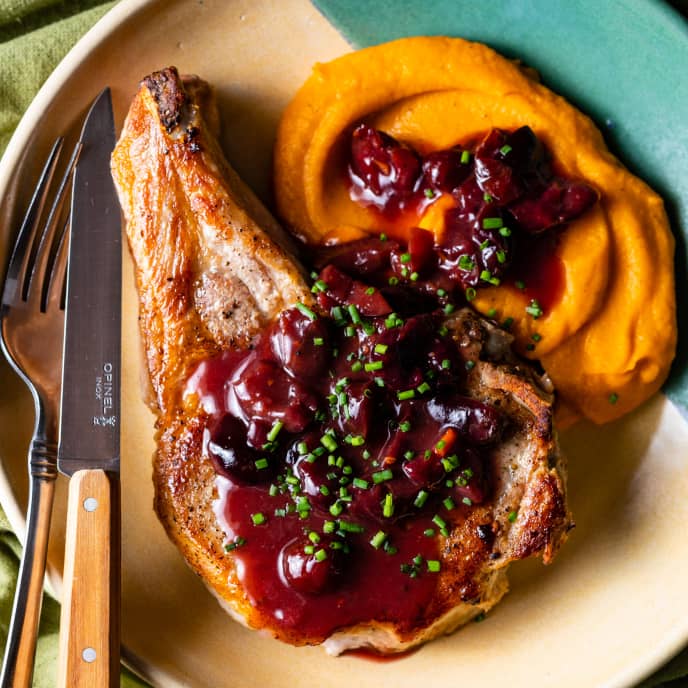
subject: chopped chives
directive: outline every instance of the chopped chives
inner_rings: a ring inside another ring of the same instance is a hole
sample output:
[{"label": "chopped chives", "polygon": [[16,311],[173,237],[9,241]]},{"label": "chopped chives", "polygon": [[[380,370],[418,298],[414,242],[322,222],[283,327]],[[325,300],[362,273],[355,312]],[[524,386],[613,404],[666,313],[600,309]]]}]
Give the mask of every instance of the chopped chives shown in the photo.
[{"label": "chopped chives", "polygon": [[353,337],[355,333],[355,328],[352,326],[346,326],[344,330],[344,333],[346,337]]},{"label": "chopped chives", "polygon": [[431,528],[427,528],[429,529],[424,530],[424,535],[428,537],[433,537],[435,534],[435,530]]},{"label": "chopped chives", "polygon": [[318,533],[314,531],[310,531],[308,534],[308,538],[315,544],[319,543],[321,538],[320,537]]},{"label": "chopped chives", "polygon": [[324,342],[323,338],[321,337],[317,337],[313,338],[313,344],[316,346],[323,346]]},{"label": "chopped chives", "polygon": [[449,303],[445,305],[443,310],[446,315],[449,315],[454,312],[455,308],[454,304]]},{"label": "chopped chives", "polygon": [[427,560],[426,563],[428,572],[433,572],[435,573],[440,571],[440,562],[437,560]]},{"label": "chopped chives", "polygon": [[497,309],[495,308],[490,308],[487,312],[487,316],[491,318],[495,318],[494,317],[497,313]]},{"label": "chopped chives", "polygon": [[374,361],[365,363],[364,368],[365,372],[370,372],[380,370],[384,367],[383,361]]},{"label": "chopped chives", "polygon": [[419,279],[419,275],[416,271],[412,272],[410,276],[410,280],[415,282],[416,281]]},{"label": "chopped chives", "polygon": [[383,501],[383,517],[390,518],[394,513],[394,507],[393,496],[391,493],[387,493]]},{"label": "chopped chives", "polygon": [[542,316],[544,312],[536,299],[531,299],[530,304],[524,310],[535,319],[537,319]]},{"label": "chopped chives", "polygon": [[331,435],[326,433],[320,439],[321,444],[325,447],[330,451],[335,451],[337,448],[337,443],[335,439]]},{"label": "chopped chives", "polygon": [[499,229],[499,233],[501,236],[508,237],[512,234],[511,230],[507,227],[502,227]]},{"label": "chopped chives", "polygon": [[482,220],[482,227],[485,229],[499,229],[503,227],[503,221],[501,217],[489,217]]},{"label": "chopped chives", "polygon": [[395,286],[399,283],[399,279],[395,276],[393,276],[388,279],[388,284],[391,286]]},{"label": "chopped chives", "polygon": [[353,481],[353,486],[359,489],[366,489],[370,486],[367,480],[360,478],[354,478]]},{"label": "chopped chives", "polygon": [[268,441],[273,442],[275,441],[284,424],[281,420],[277,420],[273,425],[267,436]]},{"label": "chopped chives", "polygon": [[398,400],[406,400],[411,399],[415,397],[415,390],[413,389],[409,389],[407,390],[401,391],[397,393],[397,396]]},{"label": "chopped chives", "polygon": [[226,543],[224,546],[225,552],[229,552],[233,550],[246,544],[246,539],[239,536],[234,539],[234,541],[230,543]]},{"label": "chopped chives", "polygon": [[295,307],[304,315],[311,320],[316,320],[317,316],[311,309],[301,302],[297,302]]},{"label": "chopped chives", "polygon": [[424,490],[420,490],[416,496],[414,502],[414,506],[420,508],[424,505],[427,500],[429,496],[428,492]]},{"label": "chopped chives", "polygon": [[348,305],[348,311],[352,322],[355,324],[360,324],[362,321],[359,313],[357,307],[353,304]]},{"label": "chopped chives", "polygon": [[515,286],[520,290],[524,290],[526,285],[525,284],[522,280],[518,280],[515,282]]},{"label": "chopped chives", "polygon": [[441,363],[441,367],[446,370],[450,368],[451,366],[451,361],[448,359],[443,359]]},{"label": "chopped chives", "polygon": [[510,522],[512,523],[516,521],[517,517],[517,511],[513,510],[511,511],[510,511],[507,517]]},{"label": "chopped chives", "polygon": [[465,497],[462,499],[462,503],[468,506],[470,506],[474,503],[472,501],[469,497]]},{"label": "chopped chives", "polygon": [[336,523],[333,521],[326,520],[323,524],[323,533],[328,534],[334,533],[336,528]]},{"label": "chopped chives", "polygon": [[338,501],[336,501],[329,507],[329,511],[331,515],[335,516],[335,517],[340,515],[342,513],[343,509],[343,505]]},{"label": "chopped chives", "polygon": [[315,550],[315,548],[311,545],[308,545],[304,546],[304,553],[308,555],[313,555]]},{"label": "chopped chives", "polygon": [[506,259],[506,255],[505,251],[499,249],[496,253],[497,259],[500,264],[501,264],[505,263]]},{"label": "chopped chives", "polygon": [[364,532],[365,529],[362,525],[346,521],[338,521],[339,530],[343,532],[358,533]]},{"label": "chopped chives", "polygon": [[386,353],[388,349],[388,345],[382,344],[376,344],[374,348],[374,352],[380,354],[384,354]]},{"label": "chopped chives", "polygon": [[411,258],[411,257],[410,253],[406,252],[406,253],[401,254],[400,259],[401,262],[405,264],[410,262]]},{"label": "chopped chives", "polygon": [[433,516],[432,521],[441,529],[446,529],[446,523],[439,514],[437,514]]},{"label": "chopped chives", "polygon": [[512,149],[511,145],[506,144],[500,148],[499,151],[502,155],[507,155]]},{"label": "chopped chives", "polygon": [[466,300],[470,302],[471,301],[475,298],[477,294],[476,290],[472,287],[470,287],[465,290],[465,294]]},{"label": "chopped chives", "polygon": [[320,562],[324,561],[327,557],[327,553],[324,548],[320,548],[320,549],[316,551],[314,556],[316,560],[316,561]]},{"label": "chopped chives", "polygon": [[461,154],[460,162],[463,164],[467,164],[470,160],[471,155],[469,151],[467,150],[463,150]]},{"label": "chopped chives", "polygon": [[618,399],[619,398],[617,393],[614,392],[609,395],[608,401],[609,399],[609,403],[613,405],[617,403]]},{"label": "chopped chives", "polygon": [[458,264],[459,268],[464,271],[471,271],[475,268],[475,264],[473,260],[469,256],[464,254],[460,256]]},{"label": "chopped chives", "polygon": [[470,371],[472,369],[475,367],[475,361],[471,360],[467,360],[465,364],[465,369]]},{"label": "chopped chives", "polygon": [[266,458],[262,458],[255,461],[255,467],[259,470],[263,470],[268,468],[269,464],[268,460]]},{"label": "chopped chives", "polygon": [[372,479],[375,484],[379,484],[385,481],[393,479],[393,472],[389,469],[384,469],[386,470],[379,471],[372,474]]},{"label": "chopped chives", "polygon": [[424,190],[424,194],[426,198],[430,199],[434,198],[435,194],[434,190],[430,189],[431,188],[427,188]]},{"label": "chopped chives", "polygon": [[298,443],[297,448],[299,454],[304,455],[308,453],[308,448],[306,442],[302,441]]},{"label": "chopped chives", "polygon": [[352,363],[351,368],[352,372],[360,372],[363,368],[363,364],[359,361],[354,361],[356,362]]},{"label": "chopped chives", "polygon": [[375,549],[379,549],[385,542],[387,538],[387,534],[383,531],[378,531],[373,537],[370,541],[370,543]]},{"label": "chopped chives", "polygon": [[317,280],[314,284],[311,290],[314,293],[327,291],[328,287],[328,285],[322,280]]},{"label": "chopped chives", "polygon": [[399,429],[400,431],[405,433],[407,432],[411,429],[411,425],[409,421],[404,421],[399,424]]},{"label": "chopped chives", "polygon": [[421,394],[423,394],[431,389],[429,384],[427,382],[423,382],[422,384],[417,387],[417,391]]},{"label": "chopped chives", "polygon": [[542,338],[540,334],[538,333],[534,333],[531,338],[534,342],[538,342],[541,341]]},{"label": "chopped chives", "polygon": [[269,488],[269,495],[274,497],[278,495],[279,491],[279,489],[276,485],[272,484],[271,484]]},{"label": "chopped chives", "polygon": [[371,286],[366,289],[365,292],[368,295],[373,295],[375,292],[375,288]]},{"label": "chopped chives", "polygon": [[454,502],[451,497],[448,497],[442,501],[445,508],[449,511],[450,511],[456,508],[456,504]]},{"label": "chopped chives", "polygon": [[254,525],[261,525],[265,523],[266,522],[266,518],[262,512],[258,512],[256,513],[252,513],[251,516],[252,521]]}]

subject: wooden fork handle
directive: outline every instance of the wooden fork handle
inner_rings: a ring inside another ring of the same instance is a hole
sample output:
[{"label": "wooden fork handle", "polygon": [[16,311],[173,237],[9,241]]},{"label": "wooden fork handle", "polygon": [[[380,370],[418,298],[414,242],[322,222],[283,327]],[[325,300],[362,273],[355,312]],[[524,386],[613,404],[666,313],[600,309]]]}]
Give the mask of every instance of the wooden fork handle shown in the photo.
[{"label": "wooden fork handle", "polygon": [[120,528],[119,487],[118,477],[100,470],[80,470],[70,478],[67,523],[62,608],[61,612],[58,675],[58,688],[113,688],[119,685],[119,646]]}]

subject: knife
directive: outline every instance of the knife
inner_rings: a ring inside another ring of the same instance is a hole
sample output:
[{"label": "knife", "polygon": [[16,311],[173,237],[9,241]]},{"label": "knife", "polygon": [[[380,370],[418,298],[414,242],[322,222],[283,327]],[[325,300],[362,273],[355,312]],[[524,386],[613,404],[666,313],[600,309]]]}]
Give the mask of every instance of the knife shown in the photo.
[{"label": "knife", "polygon": [[80,137],[82,148],[73,181],[67,288],[58,468],[64,475],[70,475],[57,683],[62,688],[102,688],[119,685],[120,539],[119,478],[120,437],[121,227],[119,204],[110,174],[110,156],[116,142],[110,92],[108,87],[96,98],[87,116]]}]

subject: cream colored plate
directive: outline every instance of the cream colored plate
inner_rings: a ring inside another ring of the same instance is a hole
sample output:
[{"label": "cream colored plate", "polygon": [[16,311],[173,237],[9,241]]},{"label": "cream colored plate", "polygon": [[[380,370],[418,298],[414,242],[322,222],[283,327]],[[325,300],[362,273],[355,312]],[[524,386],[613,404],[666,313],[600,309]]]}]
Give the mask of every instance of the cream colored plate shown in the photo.
[{"label": "cream colored plate", "polygon": [[[128,662],[156,685],[216,688],[245,686],[278,687],[432,687],[461,685],[527,687],[630,686],[664,661],[688,640],[687,550],[684,533],[688,518],[688,426],[669,402],[659,396],[629,418],[603,428],[580,426],[562,438],[569,459],[571,503],[578,526],[555,564],[547,569],[530,560],[512,568],[512,591],[483,623],[472,625],[403,659],[383,664],[348,657],[332,659],[317,648],[295,649],[241,628],[225,615],[166,538],[153,513],[150,459],[153,449],[152,417],[141,401],[136,306],[131,264],[125,257],[125,290],[122,467],[123,499],[123,641]],[[279,113],[316,60],[327,60],[349,49],[341,37],[305,0],[124,0],[84,38],[52,75],[23,119],[0,165],[0,260],[6,260],[9,222],[20,214],[42,153],[56,134],[74,128],[91,99],[108,83],[113,89],[116,119],[120,124],[140,78],[151,70],[174,63],[184,72],[197,72],[217,87],[224,124],[224,146],[230,160],[263,198],[268,196],[271,146]],[[14,527],[22,534],[27,490],[25,451],[31,431],[32,407],[28,395],[4,363],[0,368],[0,497]],[[65,484],[60,483],[50,550],[51,581],[57,590],[62,562]]]}]

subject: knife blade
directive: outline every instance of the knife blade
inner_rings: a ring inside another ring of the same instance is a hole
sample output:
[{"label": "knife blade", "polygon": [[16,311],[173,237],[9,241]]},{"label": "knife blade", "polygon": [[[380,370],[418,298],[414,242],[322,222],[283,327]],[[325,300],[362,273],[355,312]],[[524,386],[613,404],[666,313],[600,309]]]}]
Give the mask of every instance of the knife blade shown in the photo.
[{"label": "knife blade", "polygon": [[119,682],[119,503],[121,320],[121,224],[119,204],[110,174],[110,156],[116,142],[110,90],[106,88],[95,100],[85,120],[80,139],[82,149],[73,180],[68,267],[58,469],[70,478],[58,674],[58,685],[71,688],[116,686]]}]

